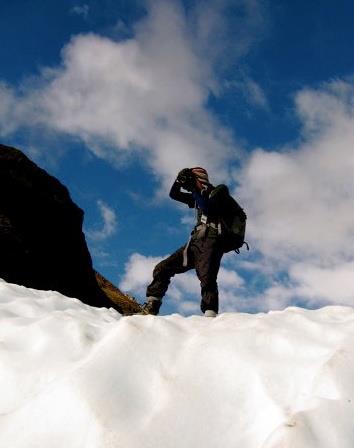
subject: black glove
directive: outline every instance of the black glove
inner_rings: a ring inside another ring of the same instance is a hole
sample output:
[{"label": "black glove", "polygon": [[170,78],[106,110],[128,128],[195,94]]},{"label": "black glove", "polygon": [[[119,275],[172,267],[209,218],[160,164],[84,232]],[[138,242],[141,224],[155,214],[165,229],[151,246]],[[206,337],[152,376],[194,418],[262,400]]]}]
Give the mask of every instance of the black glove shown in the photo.
[{"label": "black glove", "polygon": [[185,189],[191,191],[193,188],[195,184],[195,178],[193,174],[191,169],[187,168],[184,168],[178,173],[176,181]]},{"label": "black glove", "polygon": [[186,182],[186,180],[192,176],[192,172],[190,168],[184,168],[178,173],[177,177],[177,181],[182,184]]}]

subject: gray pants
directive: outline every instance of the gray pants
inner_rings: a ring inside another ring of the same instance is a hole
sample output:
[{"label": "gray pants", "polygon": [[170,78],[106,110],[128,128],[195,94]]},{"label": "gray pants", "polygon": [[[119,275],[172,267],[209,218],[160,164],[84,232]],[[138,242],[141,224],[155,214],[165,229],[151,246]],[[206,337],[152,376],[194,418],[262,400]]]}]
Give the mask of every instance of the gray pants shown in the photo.
[{"label": "gray pants", "polygon": [[201,303],[201,311],[212,310],[218,312],[219,303],[218,296],[217,277],[223,252],[218,237],[207,237],[203,238],[192,238],[189,244],[188,251],[188,259],[187,266],[183,266],[183,253],[185,245],[180,248],[166,259],[157,264],[153,272],[153,280],[147,288],[146,295],[162,298],[165,294],[170,283],[170,279],[176,274],[183,273],[194,268],[200,281],[202,298]]}]

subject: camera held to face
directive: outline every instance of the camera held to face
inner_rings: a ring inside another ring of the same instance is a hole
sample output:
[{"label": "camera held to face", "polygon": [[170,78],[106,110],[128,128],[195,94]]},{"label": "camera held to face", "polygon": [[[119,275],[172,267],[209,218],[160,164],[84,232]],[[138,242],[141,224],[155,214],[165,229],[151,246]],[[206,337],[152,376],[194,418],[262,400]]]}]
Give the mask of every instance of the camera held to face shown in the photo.
[{"label": "camera held to face", "polygon": [[187,168],[185,168],[178,173],[177,180],[185,190],[190,191],[192,191],[195,187],[195,177],[191,169]]}]

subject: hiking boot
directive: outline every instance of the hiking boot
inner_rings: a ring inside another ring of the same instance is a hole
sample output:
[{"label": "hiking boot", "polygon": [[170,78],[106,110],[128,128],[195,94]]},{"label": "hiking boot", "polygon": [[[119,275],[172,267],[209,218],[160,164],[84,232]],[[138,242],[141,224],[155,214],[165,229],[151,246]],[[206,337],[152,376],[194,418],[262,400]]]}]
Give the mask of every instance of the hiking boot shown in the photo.
[{"label": "hiking boot", "polygon": [[159,298],[154,297],[150,296],[151,297],[147,297],[147,302],[146,302],[142,305],[142,309],[140,313],[137,314],[145,315],[149,315],[149,314],[153,315],[157,315],[159,312],[160,307],[162,303],[161,299]]},{"label": "hiking boot", "polygon": [[207,317],[216,317],[217,315],[217,313],[213,310],[207,310],[204,312],[204,316]]}]

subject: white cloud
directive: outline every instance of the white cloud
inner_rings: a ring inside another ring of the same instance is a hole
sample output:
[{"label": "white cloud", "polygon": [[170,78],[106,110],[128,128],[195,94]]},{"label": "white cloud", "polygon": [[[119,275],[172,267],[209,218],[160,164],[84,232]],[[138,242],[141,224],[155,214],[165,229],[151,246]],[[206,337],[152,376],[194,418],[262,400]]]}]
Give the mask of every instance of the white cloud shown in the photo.
[{"label": "white cloud", "polygon": [[125,266],[125,272],[124,276],[118,287],[124,291],[130,292],[141,297],[145,297],[146,287],[151,282],[152,278],[152,273],[154,268],[156,264],[162,260],[162,257],[147,257],[137,253],[133,253],[130,257],[128,261]]},{"label": "white cloud", "polygon": [[72,14],[76,14],[85,18],[85,20],[88,16],[90,8],[88,4],[83,4],[81,5],[76,5],[72,7],[70,11]]},{"label": "white cloud", "polygon": [[[354,257],[354,209],[352,205],[354,194],[354,153],[353,149],[354,137],[354,104],[354,86],[348,83],[344,84],[335,82],[329,84],[319,91],[301,91],[296,98],[297,106],[304,123],[304,136],[302,144],[297,148],[287,148],[278,152],[268,152],[261,149],[254,151],[239,177],[241,181],[241,187],[238,192],[248,212],[248,236],[256,247],[269,258],[284,259],[311,257],[317,260],[326,257],[342,259]],[[346,90],[347,95],[343,96],[342,90]]]},{"label": "white cloud", "polygon": [[218,277],[218,281],[221,286],[221,288],[228,289],[232,288],[235,289],[242,287],[244,284],[244,279],[243,279],[233,270],[231,270],[221,267],[219,273]]},{"label": "white cloud", "polygon": [[[258,309],[262,309],[265,300],[266,307],[282,307],[299,302],[312,307],[329,303],[354,304],[353,278],[354,270],[354,209],[353,205],[354,189],[354,85],[351,79],[344,81],[332,81],[315,90],[304,89],[295,96],[296,107],[303,126],[301,143],[296,147],[286,147],[278,151],[255,150],[243,168],[237,173],[240,186],[237,193],[248,214],[247,236],[252,248],[257,250],[268,270],[270,286],[266,287],[263,294],[249,299]],[[256,268],[263,277],[265,273],[256,260]],[[285,274],[283,281],[276,281],[280,271]]]},{"label": "white cloud", "polygon": [[116,231],[117,225],[117,217],[115,211],[111,208],[102,200],[98,200],[97,203],[102,219],[103,223],[101,229],[96,230],[90,229],[86,230],[86,233],[89,238],[94,241],[102,241],[107,239],[113,235]]},{"label": "white cloud", "polygon": [[219,71],[226,67],[225,60],[231,53],[234,62],[247,53],[256,42],[264,37],[267,27],[267,15],[264,2],[256,0],[218,0],[214,1],[206,0],[200,0],[189,18],[190,22],[190,28],[195,38],[194,40],[198,47],[198,49],[202,55],[207,54],[209,59],[213,64],[217,64]]},{"label": "white cloud", "polygon": [[290,272],[292,277],[298,284],[297,291],[298,295],[306,299],[309,305],[315,305],[321,302],[327,305],[332,304],[349,305],[354,306],[354,261],[346,263],[338,263],[336,266],[326,267],[317,266],[312,264],[300,263],[293,266]]},{"label": "white cloud", "polygon": [[257,83],[253,80],[249,78],[248,78],[245,83],[246,93],[245,91],[246,98],[250,104],[262,109],[268,109],[269,106],[267,98],[265,93],[259,84]]},{"label": "white cloud", "polygon": [[270,107],[268,99],[266,94],[264,90],[259,83],[244,74],[240,74],[235,80],[228,80],[224,81],[224,85],[227,91],[234,90],[236,91],[238,95],[243,96],[246,102],[254,108],[269,111]]},{"label": "white cloud", "polygon": [[226,297],[226,309],[232,309],[232,303],[241,311],[247,311],[251,310],[258,311],[280,310],[290,306],[299,304],[311,308],[316,308],[329,305],[341,305],[354,306],[354,261],[350,262],[336,263],[329,267],[325,267],[310,261],[302,261],[291,264],[288,268],[288,275],[285,279],[281,280],[270,279],[269,285],[262,291],[257,291],[246,283],[241,295],[233,295]]},{"label": "white cloud", "polygon": [[296,294],[296,290],[293,285],[288,285],[281,282],[274,281],[270,286],[260,293],[252,295],[245,300],[240,300],[241,309],[248,310],[268,312],[270,310],[281,310],[295,303],[298,298]]},{"label": "white cloud", "polygon": [[20,126],[43,127],[81,138],[96,155],[118,163],[134,155],[139,156],[167,185],[179,170],[185,166],[202,165],[222,179],[228,169],[227,162],[237,155],[237,150],[230,134],[207,109],[206,105],[210,90],[215,84],[208,57],[199,53],[185,15],[176,2],[149,2],[148,16],[136,25],[134,38],[118,41],[93,34],[77,35],[62,49],[62,65],[53,69],[43,69],[41,75],[35,82],[23,87],[21,91],[13,91],[2,84],[0,91],[1,135],[13,132]]},{"label": "white cloud", "polygon": [[192,213],[184,214],[181,218],[181,223],[183,226],[187,226],[190,228],[194,226],[196,222],[196,217],[193,208],[193,212]]}]

